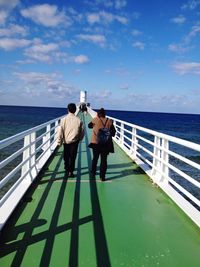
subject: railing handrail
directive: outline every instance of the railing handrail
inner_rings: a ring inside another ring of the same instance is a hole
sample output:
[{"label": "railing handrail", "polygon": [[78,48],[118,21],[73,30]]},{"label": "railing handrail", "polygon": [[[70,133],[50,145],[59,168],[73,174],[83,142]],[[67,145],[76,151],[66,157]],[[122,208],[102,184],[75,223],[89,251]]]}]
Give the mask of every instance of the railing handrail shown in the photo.
[{"label": "railing handrail", "polygon": [[27,135],[33,133],[31,132],[35,132],[41,129],[50,124],[54,123],[54,122],[59,120],[66,116],[67,115],[62,115],[64,116],[61,116],[55,119],[53,119],[47,122],[41,124],[32,128],[26,130],[15,135],[9,137],[2,140],[0,140],[0,149],[1,149],[13,143],[18,141],[23,138]]},{"label": "railing handrail", "polygon": [[115,118],[110,116],[106,116],[109,118],[113,120],[114,121],[122,123],[127,125],[128,126],[133,127],[137,129],[148,133],[158,137],[163,138],[174,143],[176,143],[182,145],[186,147],[189,147],[200,152],[200,145],[196,143],[186,140],[176,137],[168,135],[168,134],[161,133],[157,131],[134,124],[124,121]]},{"label": "railing handrail", "polygon": [[[55,149],[57,145],[56,144],[56,137],[59,121],[66,116],[66,114],[59,117],[51,120],[17,134],[0,141],[0,150],[5,149],[14,143],[18,142],[17,146],[10,147],[12,152],[8,153],[7,157],[0,162],[0,169],[3,170],[3,176],[0,181],[0,188],[6,187],[4,191],[3,189],[0,200],[0,230],[5,224],[10,215],[13,211],[29,187],[33,182],[44,165]],[[20,157],[18,165],[14,164],[10,170],[3,169],[9,164],[16,161],[14,160],[18,157]]]}]

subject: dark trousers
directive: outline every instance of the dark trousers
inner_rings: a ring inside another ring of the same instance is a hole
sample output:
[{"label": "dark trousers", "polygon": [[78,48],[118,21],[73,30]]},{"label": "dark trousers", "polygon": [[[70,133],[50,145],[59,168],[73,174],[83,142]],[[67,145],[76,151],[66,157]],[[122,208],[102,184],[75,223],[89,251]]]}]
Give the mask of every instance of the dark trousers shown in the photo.
[{"label": "dark trousers", "polygon": [[68,144],[64,144],[64,158],[65,170],[69,172],[73,173],[75,166],[75,162],[77,154],[78,146],[79,142],[77,142],[79,141]]},{"label": "dark trousers", "polygon": [[105,179],[105,176],[107,168],[107,160],[108,152],[99,150],[99,149],[95,147],[94,149],[93,147],[93,155],[92,164],[92,168],[91,172],[95,175],[96,173],[97,163],[100,155],[101,158],[100,167],[100,178]]}]

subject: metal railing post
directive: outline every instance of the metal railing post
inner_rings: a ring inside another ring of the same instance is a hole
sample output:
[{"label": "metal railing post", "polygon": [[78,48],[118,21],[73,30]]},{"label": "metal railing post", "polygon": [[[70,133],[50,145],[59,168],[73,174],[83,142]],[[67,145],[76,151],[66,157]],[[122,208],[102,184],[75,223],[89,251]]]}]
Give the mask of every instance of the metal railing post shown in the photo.
[{"label": "metal railing post", "polygon": [[57,137],[58,126],[59,124],[58,119],[55,123],[54,137],[54,141],[56,141]]},{"label": "metal railing post", "polygon": [[32,170],[31,171],[32,177],[36,177],[35,176],[37,172],[35,164],[36,164],[36,157],[35,153],[36,147],[36,132],[32,132],[34,133],[31,133],[30,138],[31,143],[30,150],[31,159],[30,160],[30,166]]},{"label": "metal railing post", "polygon": [[161,141],[160,137],[156,136],[154,136],[154,140],[153,155],[154,155],[153,158],[153,164],[151,172],[151,176],[153,177],[155,181],[159,179],[160,178],[159,175],[160,175],[158,171],[156,170],[159,169],[160,169],[161,163],[160,165],[160,161],[161,160],[157,159],[161,157],[161,152],[160,148],[157,147],[160,146],[161,146]]},{"label": "metal railing post", "polygon": [[120,142],[123,146],[124,144],[124,123],[121,123],[120,136]]},{"label": "metal railing post", "polygon": [[134,159],[136,159],[137,155],[136,157],[137,147],[137,136],[136,138],[137,131],[135,127],[133,127],[132,130],[132,136],[131,149],[131,153]]},{"label": "metal railing post", "polygon": [[169,141],[165,139],[162,138],[162,142],[161,145],[164,150],[161,151],[161,157],[162,161],[161,164],[161,168],[163,175],[162,174],[161,180],[167,183],[168,181],[167,176],[168,178],[169,172],[169,168],[167,164],[169,163],[169,156],[168,152],[165,151],[169,149]]},{"label": "metal railing post", "polygon": [[[30,157],[30,143],[31,135],[29,134],[25,136],[24,139],[24,147],[27,146],[28,146],[27,149],[24,150],[22,158],[22,162],[23,162],[28,158]],[[23,176],[30,168],[30,160],[29,160],[24,164],[23,165],[21,169],[21,176]]]}]

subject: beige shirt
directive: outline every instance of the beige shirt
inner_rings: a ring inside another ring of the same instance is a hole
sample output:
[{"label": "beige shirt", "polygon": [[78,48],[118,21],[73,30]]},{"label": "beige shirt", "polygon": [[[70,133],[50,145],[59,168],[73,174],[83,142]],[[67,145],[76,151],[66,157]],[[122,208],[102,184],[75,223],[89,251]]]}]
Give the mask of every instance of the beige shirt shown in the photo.
[{"label": "beige shirt", "polygon": [[58,130],[57,140],[57,144],[60,145],[63,143],[68,144],[78,141],[82,140],[84,136],[84,129],[82,121],[72,113],[68,113],[68,115],[62,119],[61,120]]}]

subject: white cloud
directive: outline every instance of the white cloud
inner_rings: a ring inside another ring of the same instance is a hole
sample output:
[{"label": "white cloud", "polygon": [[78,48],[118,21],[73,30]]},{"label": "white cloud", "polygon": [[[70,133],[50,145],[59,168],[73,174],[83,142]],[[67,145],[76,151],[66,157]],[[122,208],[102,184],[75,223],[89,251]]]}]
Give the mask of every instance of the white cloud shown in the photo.
[{"label": "white cloud", "polygon": [[87,15],[87,19],[90,24],[99,23],[100,21],[100,15],[97,13],[92,13]]},{"label": "white cloud", "polygon": [[106,74],[110,75],[125,77],[131,76],[133,79],[134,74],[132,73],[130,73],[130,71],[124,67],[120,67],[118,68],[110,69],[106,69],[105,72]]},{"label": "white cloud", "polygon": [[59,48],[58,44],[53,43],[45,44],[44,44],[40,43],[42,44],[37,44],[32,46],[32,47],[29,48],[29,51],[32,53],[47,53],[57,50]]},{"label": "white cloud", "polygon": [[74,62],[78,64],[84,64],[89,62],[89,58],[87,56],[83,55],[79,55],[75,57],[74,58]]},{"label": "white cloud", "polygon": [[182,4],[184,5],[180,8],[184,9],[188,9],[193,10],[197,8],[200,4],[200,0],[192,0],[188,1],[186,4]]},{"label": "white cloud", "polygon": [[189,50],[189,47],[185,47],[184,44],[170,44],[168,47],[169,50],[173,52],[180,53],[184,53]]},{"label": "white cloud", "polygon": [[104,98],[110,97],[109,96],[113,93],[109,90],[103,90],[101,93],[101,97]]},{"label": "white cloud", "polygon": [[58,74],[54,73],[50,74],[35,72],[15,72],[14,75],[18,77],[21,80],[25,82],[30,85],[43,84],[48,83],[50,81],[55,80],[53,79],[58,78]]},{"label": "white cloud", "polygon": [[133,36],[137,36],[142,35],[142,32],[136,29],[134,29],[133,31],[132,29],[132,34]]},{"label": "white cloud", "polygon": [[[28,57],[30,59],[35,61],[31,62],[41,62],[51,64],[49,63],[57,62],[61,62],[65,64],[72,62],[76,63],[77,64],[84,64],[88,62],[89,62],[89,58],[85,55],[83,55],[71,56],[64,52],[60,51],[60,49],[59,44],[55,43],[52,43],[44,44],[39,40],[35,39],[34,42],[35,44],[25,49],[24,55]],[[27,59],[25,62],[18,62],[21,63],[28,63]]]},{"label": "white cloud", "polygon": [[115,7],[116,9],[120,9],[126,6],[127,2],[128,1],[122,0],[116,0],[115,3]]},{"label": "white cloud", "polygon": [[112,95],[111,91],[109,90],[105,90],[107,89],[103,90],[102,90],[95,93],[91,94],[91,98],[92,97],[101,101],[102,99],[106,99],[107,98],[111,95]]},{"label": "white cloud", "polygon": [[198,33],[199,35],[200,31],[200,25],[194,25],[191,30],[187,37],[186,38],[187,41],[190,41],[190,39],[197,36]]},{"label": "white cloud", "polygon": [[28,31],[26,27],[23,27],[19,25],[15,24],[11,24],[6,28],[0,28],[0,37],[5,36],[5,37],[9,37],[19,35],[23,36],[23,37],[27,35],[28,33]]},{"label": "white cloud", "polygon": [[19,0],[0,0],[0,8],[8,9],[12,9],[17,6],[20,2]]},{"label": "white cloud", "polygon": [[6,24],[5,23],[8,16],[8,12],[4,11],[5,10],[0,10],[0,25]]},{"label": "white cloud", "polygon": [[57,44],[53,43],[46,44],[38,43],[26,49],[24,55],[28,56],[28,57],[37,61],[42,62],[50,63],[54,60],[54,56],[53,52],[59,49],[59,47]]},{"label": "white cloud", "polygon": [[90,13],[87,15],[87,19],[88,23],[92,25],[96,23],[105,24],[109,24],[115,21],[116,21],[122,24],[126,25],[128,23],[128,19],[124,16],[115,15],[109,12],[101,11],[97,13]]},{"label": "white cloud", "polygon": [[200,75],[200,63],[198,62],[180,62],[178,63],[174,63],[172,66],[175,71],[179,74],[181,75],[190,74]]},{"label": "white cloud", "polygon": [[33,94],[38,95],[39,93],[37,92],[41,91],[45,92],[50,93],[57,96],[57,98],[69,97],[70,96],[78,92],[77,88],[71,85],[68,85],[65,81],[61,80],[61,76],[57,73],[51,73],[31,72],[16,72],[13,74],[26,84],[25,85],[26,89],[33,95]]},{"label": "white cloud", "polygon": [[186,18],[182,15],[178,15],[180,16],[171,19],[171,23],[172,21],[173,23],[181,25],[182,24],[186,21]]},{"label": "white cloud", "polygon": [[118,10],[126,6],[127,5],[127,1],[125,0],[95,0],[91,1],[85,0],[85,3],[91,6],[93,6],[97,7],[99,5],[103,6],[107,8],[114,8]]},{"label": "white cloud", "polygon": [[128,25],[128,19],[127,18],[123,16],[115,15],[115,20],[122,24],[126,25],[127,23]]},{"label": "white cloud", "polygon": [[20,2],[19,0],[0,0],[0,25],[2,25],[6,23],[6,19],[8,18],[9,14],[10,11],[17,6]]},{"label": "white cloud", "polygon": [[30,7],[26,9],[21,10],[21,15],[32,20],[33,21],[37,24],[40,24],[47,27],[55,27],[61,24],[67,26],[68,24],[69,26],[71,22],[69,18],[70,17],[67,17],[63,11],[59,12],[58,7],[54,5],[44,4],[40,5],[37,5]]},{"label": "white cloud", "polygon": [[126,97],[126,104],[132,104],[134,100],[134,105],[135,109],[141,110],[141,106],[143,109],[151,111],[155,110],[162,111],[166,111],[165,107],[172,112],[171,108],[172,108],[177,111],[179,109],[181,110],[187,103],[188,105],[188,99],[186,95],[174,95],[176,94],[170,95],[161,95],[147,94],[129,93]]},{"label": "white cloud", "polygon": [[124,84],[120,86],[120,89],[124,90],[128,90],[129,89],[129,85],[128,84]]},{"label": "white cloud", "polygon": [[104,46],[106,42],[106,39],[104,35],[100,35],[84,34],[79,34],[77,37],[81,40],[91,42],[97,44],[101,46]]},{"label": "white cloud", "polygon": [[31,44],[32,41],[25,39],[9,38],[1,38],[0,41],[0,48],[1,48],[7,51],[13,50],[18,48],[22,48],[26,47]]},{"label": "white cloud", "polygon": [[138,41],[137,41],[133,43],[132,46],[141,50],[144,50],[145,46],[145,43]]},{"label": "white cloud", "polygon": [[173,52],[182,53],[183,53],[195,47],[191,45],[194,38],[200,34],[200,25],[199,23],[195,25],[191,28],[191,29],[189,33],[184,37],[181,43],[177,44],[170,44],[168,47],[169,50]]}]

